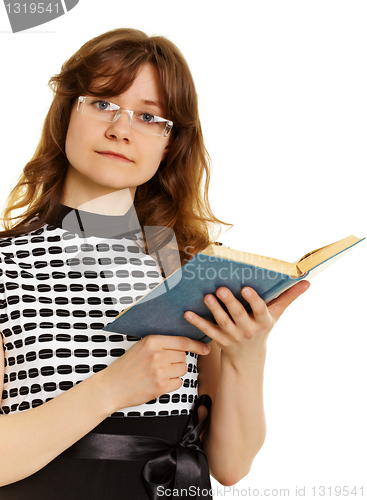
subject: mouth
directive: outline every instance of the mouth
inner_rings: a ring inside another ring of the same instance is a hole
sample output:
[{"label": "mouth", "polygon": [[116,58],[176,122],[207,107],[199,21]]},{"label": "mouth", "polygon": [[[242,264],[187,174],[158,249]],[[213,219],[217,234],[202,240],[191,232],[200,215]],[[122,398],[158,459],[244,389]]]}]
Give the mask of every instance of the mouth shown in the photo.
[{"label": "mouth", "polygon": [[111,159],[125,162],[132,163],[133,161],[121,154],[111,151],[96,151],[98,154]]}]

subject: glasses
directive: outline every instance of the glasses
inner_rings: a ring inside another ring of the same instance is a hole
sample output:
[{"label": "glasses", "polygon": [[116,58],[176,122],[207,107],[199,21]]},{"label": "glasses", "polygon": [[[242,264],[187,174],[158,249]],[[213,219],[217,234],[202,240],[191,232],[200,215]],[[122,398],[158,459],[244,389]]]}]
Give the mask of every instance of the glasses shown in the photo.
[{"label": "glasses", "polygon": [[167,137],[169,134],[173,126],[173,122],[169,120],[159,117],[151,113],[144,111],[133,111],[121,108],[121,107],[111,102],[93,97],[80,96],[78,99],[77,111],[92,118],[109,122],[116,122],[120,116],[124,113],[128,115],[130,127],[135,130],[146,134]]}]

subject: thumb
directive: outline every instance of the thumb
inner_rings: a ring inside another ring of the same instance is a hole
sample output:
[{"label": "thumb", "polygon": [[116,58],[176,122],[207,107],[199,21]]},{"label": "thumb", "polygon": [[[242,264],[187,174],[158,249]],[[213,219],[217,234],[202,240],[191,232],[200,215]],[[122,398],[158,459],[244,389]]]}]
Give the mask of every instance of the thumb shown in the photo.
[{"label": "thumb", "polygon": [[278,320],[288,306],[301,295],[310,287],[310,281],[302,280],[284,292],[278,297],[269,303],[268,306],[269,311],[274,318]]}]

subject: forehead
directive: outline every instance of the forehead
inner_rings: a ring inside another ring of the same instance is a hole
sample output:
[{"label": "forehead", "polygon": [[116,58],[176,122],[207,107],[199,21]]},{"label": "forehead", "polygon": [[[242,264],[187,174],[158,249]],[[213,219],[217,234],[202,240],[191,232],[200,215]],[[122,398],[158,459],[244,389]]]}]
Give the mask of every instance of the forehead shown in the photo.
[{"label": "forehead", "polygon": [[155,105],[164,111],[165,107],[165,102],[163,89],[158,70],[153,64],[147,63],[142,66],[138,71],[135,78],[129,86],[120,93],[115,93],[109,84],[110,83],[108,77],[99,77],[95,79],[91,88],[91,93],[101,95],[102,92],[104,96],[116,101],[129,100],[133,100],[148,104]]}]

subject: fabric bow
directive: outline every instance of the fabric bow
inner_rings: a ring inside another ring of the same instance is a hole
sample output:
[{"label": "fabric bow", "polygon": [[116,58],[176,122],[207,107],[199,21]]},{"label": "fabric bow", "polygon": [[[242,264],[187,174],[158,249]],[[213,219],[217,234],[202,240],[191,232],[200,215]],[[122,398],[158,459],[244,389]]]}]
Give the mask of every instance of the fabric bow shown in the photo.
[{"label": "fabric bow", "polygon": [[[204,394],[197,399],[190,419],[181,440],[177,443],[171,443],[164,440],[154,439],[158,454],[147,462],[143,470],[143,480],[149,497],[153,500],[160,498],[172,498],[164,493],[174,490],[175,498],[212,498],[209,468],[207,459],[201,447],[200,436],[208,422],[212,402],[210,396]],[[198,420],[198,408],[202,405],[206,407],[208,414],[199,424]]]}]

